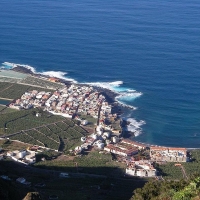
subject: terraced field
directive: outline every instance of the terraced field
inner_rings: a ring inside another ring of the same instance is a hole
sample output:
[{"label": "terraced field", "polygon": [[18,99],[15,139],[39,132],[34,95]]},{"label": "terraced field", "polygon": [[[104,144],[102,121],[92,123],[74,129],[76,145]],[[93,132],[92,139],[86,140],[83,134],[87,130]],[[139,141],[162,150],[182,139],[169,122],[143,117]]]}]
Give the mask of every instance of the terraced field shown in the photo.
[{"label": "terraced field", "polygon": [[12,99],[16,99],[21,97],[23,93],[24,94],[27,91],[36,90],[40,91],[44,91],[45,90],[46,92],[53,91],[53,90],[45,88],[46,89],[39,87],[38,87],[27,85],[20,84],[14,83],[4,82],[0,82],[0,97],[5,98]]},{"label": "terraced field", "polygon": [[35,145],[44,146],[51,149],[67,152],[68,150],[73,148],[80,144],[80,138],[88,133],[86,130],[79,126],[73,121],[69,119],[64,118],[60,116],[55,116],[50,114],[46,112],[43,112],[41,117],[37,118],[33,113],[38,109],[34,109],[32,110],[24,110],[12,113],[6,113],[1,116],[0,124],[0,128],[1,132],[0,133],[1,137],[8,137],[12,140],[18,140],[22,142],[31,144]]}]

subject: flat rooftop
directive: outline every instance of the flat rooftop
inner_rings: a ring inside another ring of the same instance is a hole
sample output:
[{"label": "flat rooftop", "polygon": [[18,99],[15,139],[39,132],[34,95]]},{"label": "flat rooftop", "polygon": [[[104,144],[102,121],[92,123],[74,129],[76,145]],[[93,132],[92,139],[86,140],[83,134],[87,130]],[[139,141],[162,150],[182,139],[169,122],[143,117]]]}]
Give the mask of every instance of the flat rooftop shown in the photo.
[{"label": "flat rooftop", "polygon": [[1,68],[0,73],[0,77],[14,78],[19,79],[23,79],[29,76],[28,74],[24,74],[19,72],[17,72],[10,70],[2,70]]}]

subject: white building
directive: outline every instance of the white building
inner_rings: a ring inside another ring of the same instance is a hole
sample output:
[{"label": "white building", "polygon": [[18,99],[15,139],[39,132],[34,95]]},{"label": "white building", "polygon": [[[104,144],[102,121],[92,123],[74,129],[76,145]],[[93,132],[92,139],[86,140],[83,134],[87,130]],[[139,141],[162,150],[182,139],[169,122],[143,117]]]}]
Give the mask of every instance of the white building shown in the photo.
[{"label": "white building", "polygon": [[15,180],[18,182],[24,184],[26,181],[26,179],[22,177],[20,177]]},{"label": "white building", "polygon": [[136,161],[132,162],[132,165],[126,168],[126,174],[131,176],[148,177],[155,177],[156,175],[156,170],[148,160],[139,160],[141,161]]}]

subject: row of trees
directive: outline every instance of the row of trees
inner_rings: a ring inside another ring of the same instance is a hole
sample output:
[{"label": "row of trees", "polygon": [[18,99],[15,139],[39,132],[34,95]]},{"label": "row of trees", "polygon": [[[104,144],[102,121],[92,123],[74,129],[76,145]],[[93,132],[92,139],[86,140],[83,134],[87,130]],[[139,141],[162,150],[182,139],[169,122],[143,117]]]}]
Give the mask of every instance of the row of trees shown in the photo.
[{"label": "row of trees", "polygon": [[64,131],[66,131],[69,127],[70,126],[63,122],[57,122],[56,125]]},{"label": "row of trees", "polygon": [[52,139],[48,137],[44,134],[36,131],[34,130],[30,130],[32,131],[28,131],[27,134],[32,137],[43,143],[45,147],[51,148],[52,149],[56,149],[56,151],[59,147],[59,142],[57,142]]},{"label": "row of trees", "polygon": [[44,134],[48,137],[58,142],[59,143],[60,142],[59,138],[57,134],[52,132],[52,131],[45,126],[37,129],[36,130],[38,131],[43,134]]},{"label": "row of trees", "polygon": [[1,90],[0,93],[0,97],[12,99],[20,98],[23,93],[24,95],[25,90],[26,92],[30,86],[25,85],[13,84],[7,84],[4,89],[5,90]]},{"label": "row of trees", "polygon": [[32,144],[36,145],[43,146],[43,144],[39,142],[34,138],[29,136],[29,135],[22,133],[18,134],[17,134],[10,137],[11,140],[18,140],[25,143]]}]

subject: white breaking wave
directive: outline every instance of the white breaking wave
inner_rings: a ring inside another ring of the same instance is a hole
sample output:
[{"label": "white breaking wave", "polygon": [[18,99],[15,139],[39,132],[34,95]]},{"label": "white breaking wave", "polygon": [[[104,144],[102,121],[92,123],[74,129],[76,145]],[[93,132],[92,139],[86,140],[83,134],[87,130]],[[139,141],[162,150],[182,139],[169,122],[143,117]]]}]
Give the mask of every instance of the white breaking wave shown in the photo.
[{"label": "white breaking wave", "polygon": [[131,101],[141,96],[143,94],[140,92],[135,91],[133,92],[124,92],[120,93],[117,97],[117,99],[127,101]]},{"label": "white breaking wave", "polygon": [[62,79],[73,82],[73,83],[77,83],[77,81],[75,81],[75,80],[71,78],[67,78],[66,75],[67,73],[66,72],[58,71],[48,71],[40,73],[42,75],[46,75],[52,77],[54,77]]},{"label": "white breaking wave", "polygon": [[87,84],[98,87],[108,89],[116,93],[117,95],[115,99],[117,102],[123,106],[128,107],[135,110],[137,108],[129,104],[131,103],[137,98],[141,96],[142,94],[141,92],[137,92],[136,90],[128,88],[121,86],[123,85],[123,81],[115,81],[113,82],[90,82],[85,84]]},{"label": "white breaking wave", "polygon": [[123,81],[116,81],[108,83],[109,85],[114,86],[119,86],[123,84]]},{"label": "white breaking wave", "polygon": [[94,86],[102,88],[108,89],[114,92],[116,92],[115,87],[121,87],[119,86],[123,84],[123,81],[115,81],[113,82],[89,82],[85,83],[85,84]]},{"label": "white breaking wave", "polygon": [[136,119],[132,118],[127,118],[126,121],[130,123],[127,125],[127,131],[133,132],[136,138],[138,136],[142,133],[142,129],[141,126],[145,124],[146,124],[146,122],[142,120],[138,121]]},{"label": "white breaking wave", "polygon": [[64,80],[74,82],[72,83],[77,83],[77,81],[75,81],[75,80],[71,78],[67,78],[65,75],[67,74],[67,72],[57,71],[53,71],[39,72],[33,67],[29,65],[23,64],[19,64],[7,62],[2,63],[3,66],[6,66],[12,68],[19,67],[17,66],[23,67],[28,69],[35,74],[39,74],[48,76],[53,77],[59,78]]},{"label": "white breaking wave", "polygon": [[29,65],[23,64],[12,63],[8,62],[4,62],[3,64],[2,62],[3,66],[7,66],[11,68],[14,68],[19,66],[22,67],[29,69],[31,72],[36,73],[37,73],[36,69],[33,67]]}]

